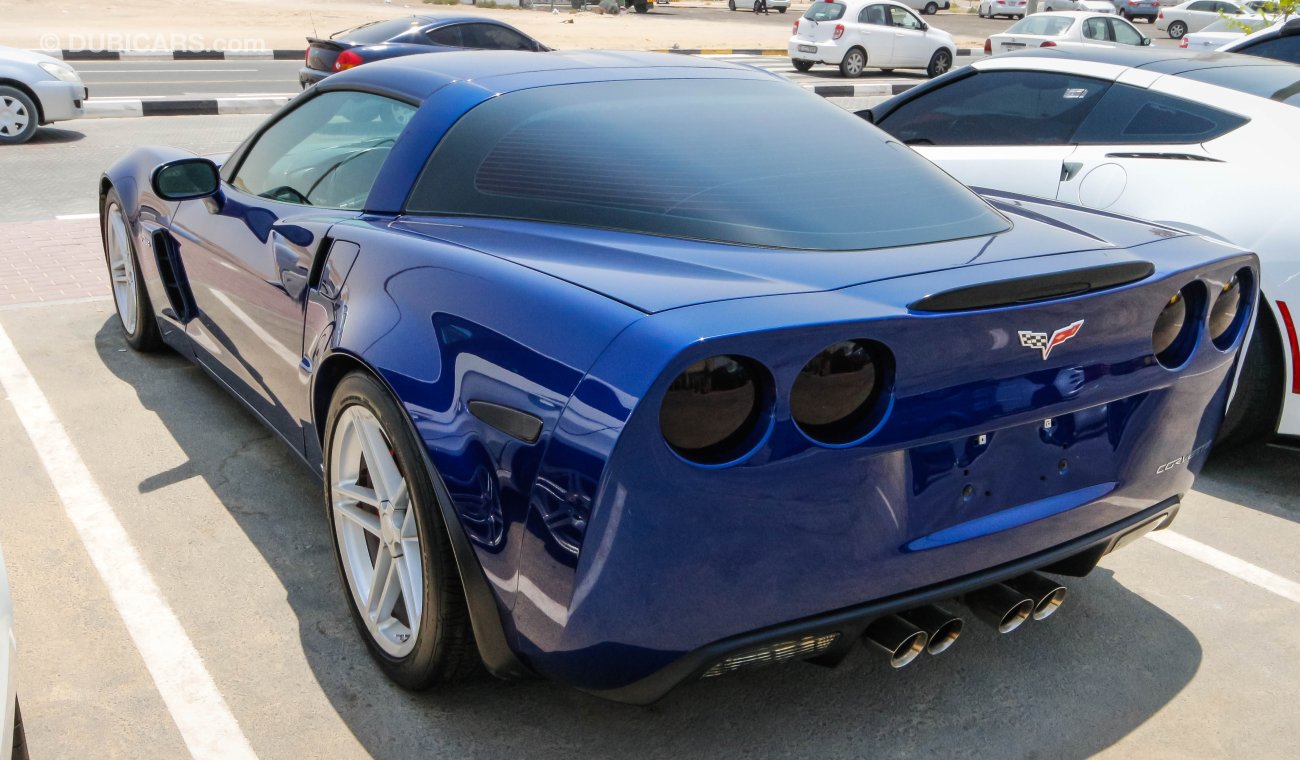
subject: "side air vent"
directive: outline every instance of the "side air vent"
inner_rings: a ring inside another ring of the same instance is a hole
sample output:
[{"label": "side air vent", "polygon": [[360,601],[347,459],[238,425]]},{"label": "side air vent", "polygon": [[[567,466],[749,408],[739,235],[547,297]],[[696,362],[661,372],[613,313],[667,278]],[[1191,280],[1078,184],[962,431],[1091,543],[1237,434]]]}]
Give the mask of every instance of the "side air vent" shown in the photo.
[{"label": "side air vent", "polygon": [[161,279],[174,319],[185,323],[195,315],[194,301],[185,279],[182,265],[173,240],[164,230],[158,230],[153,233],[151,240]]},{"label": "side air vent", "polygon": [[1114,288],[1144,279],[1154,273],[1154,266],[1148,262],[1129,262],[1028,277],[1010,279],[949,290],[927,296],[909,305],[909,310],[925,312],[958,312],[1026,304]]}]

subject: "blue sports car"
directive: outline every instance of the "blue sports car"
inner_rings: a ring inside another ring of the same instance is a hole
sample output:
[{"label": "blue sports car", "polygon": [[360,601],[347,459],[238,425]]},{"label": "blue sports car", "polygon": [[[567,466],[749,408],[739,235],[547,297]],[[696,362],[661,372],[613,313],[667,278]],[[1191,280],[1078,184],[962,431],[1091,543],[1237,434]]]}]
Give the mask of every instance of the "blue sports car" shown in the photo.
[{"label": "blue sports car", "polygon": [[1021,196],[974,193],[871,125],[766,72],[723,62],[657,54],[476,52],[392,59],[341,73],[306,91],[219,161],[168,148],[140,148],[109,168],[99,186],[106,257],[126,342],[141,351],[169,346],[206,368],[320,475],[345,595],[372,656],[397,683],[419,689],[485,669],[501,677],[541,676],[616,700],[646,704],[685,682],[794,658],[834,665],[861,639],[886,651],[896,666],[951,645],[969,611],[1004,632],[1054,611],[1066,590],[1053,576],[1086,574],[1104,554],[1172,520],[1219,424],[1256,299],[1256,256],[1179,230]]}]

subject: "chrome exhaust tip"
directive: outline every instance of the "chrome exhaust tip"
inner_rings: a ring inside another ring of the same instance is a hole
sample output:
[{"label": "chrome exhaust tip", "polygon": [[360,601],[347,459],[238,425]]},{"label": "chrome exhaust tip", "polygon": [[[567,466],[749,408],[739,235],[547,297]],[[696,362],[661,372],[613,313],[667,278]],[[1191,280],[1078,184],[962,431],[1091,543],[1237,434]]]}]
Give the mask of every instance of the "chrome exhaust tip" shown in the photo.
[{"label": "chrome exhaust tip", "polygon": [[1010,588],[1029,597],[1034,602],[1034,608],[1032,614],[1033,620],[1043,620],[1054,614],[1063,602],[1067,594],[1067,587],[1047,577],[1035,572],[1030,572],[1006,582]]},{"label": "chrome exhaust tip", "polygon": [[926,649],[927,635],[925,631],[898,616],[891,615],[872,621],[863,635],[864,640],[889,653],[892,668],[901,668],[910,663]]},{"label": "chrome exhaust tip", "polygon": [[1030,618],[1034,611],[1034,601],[1024,594],[1002,584],[995,584],[968,594],[965,598],[965,602],[979,619],[997,628],[1000,633],[1009,633],[1017,628]]},{"label": "chrome exhaust tip", "polygon": [[927,635],[926,651],[931,655],[938,655],[950,648],[960,636],[963,628],[963,622],[961,618],[937,605],[926,605],[899,614],[906,621],[925,631]]}]

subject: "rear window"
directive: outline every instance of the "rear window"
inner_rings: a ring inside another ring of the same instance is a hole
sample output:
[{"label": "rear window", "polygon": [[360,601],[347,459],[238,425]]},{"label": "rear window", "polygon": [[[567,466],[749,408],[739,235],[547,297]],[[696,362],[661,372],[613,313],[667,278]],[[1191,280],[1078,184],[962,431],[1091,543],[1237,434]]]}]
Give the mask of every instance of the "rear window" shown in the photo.
[{"label": "rear window", "polygon": [[1178,75],[1182,77],[1228,88],[1295,106],[1300,106],[1300,67],[1279,65],[1264,65],[1260,66],[1230,66],[1189,71]]},{"label": "rear window", "polygon": [[1198,103],[1131,86],[1116,83],[1103,97],[1076,134],[1074,141],[1081,144],[1139,144],[1204,142],[1221,136],[1247,123],[1246,118]]},{"label": "rear window", "polygon": [[1065,33],[1074,24],[1074,19],[1070,17],[1035,15],[1030,15],[1008,28],[1005,33],[1014,34],[1022,34],[1048,36],[1057,36]]},{"label": "rear window", "polygon": [[520,91],[493,98],[464,115],[434,150],[408,201],[408,212],[531,220],[753,246],[823,250],[858,250],[924,243],[989,234],[1007,229],[1007,222],[979,198],[929,162],[851,114],[787,83],[727,80],[662,80],[573,84]]},{"label": "rear window", "polygon": [[845,5],[840,3],[820,2],[813,2],[803,17],[805,19],[811,20],[819,22],[839,20],[843,17],[846,9]]},{"label": "rear window", "polygon": [[363,44],[375,44],[385,42],[415,27],[420,26],[420,22],[416,19],[411,17],[369,23],[331,35],[331,39]]},{"label": "rear window", "polygon": [[1293,63],[1300,63],[1300,34],[1290,36],[1279,36],[1261,40],[1248,45],[1237,48],[1234,52]]}]

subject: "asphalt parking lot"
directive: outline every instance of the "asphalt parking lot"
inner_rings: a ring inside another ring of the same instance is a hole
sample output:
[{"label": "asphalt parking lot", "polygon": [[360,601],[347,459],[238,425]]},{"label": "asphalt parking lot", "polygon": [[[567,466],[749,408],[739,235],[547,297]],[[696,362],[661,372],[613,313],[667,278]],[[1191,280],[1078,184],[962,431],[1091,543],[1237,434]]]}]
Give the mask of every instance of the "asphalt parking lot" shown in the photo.
[{"label": "asphalt parking lot", "polygon": [[[1004,636],[974,622],[951,652],[894,671],[880,654],[860,648],[835,671],[797,663],[688,685],[647,709],[614,704],[541,682],[503,683],[488,677],[433,693],[411,694],[393,686],[372,663],[353,627],[336,573],[318,481],[258,422],[200,370],[173,353],[144,356],[128,350],[117,325],[97,242],[95,181],[103,167],[135,145],[163,142],[205,152],[228,152],[263,116],[195,116],[74,122],[42,131],[33,142],[0,155],[0,344],[0,477],[9,485],[0,501],[0,535],[16,609],[20,699],[34,757],[330,757],[761,757],[1290,758],[1300,755],[1300,554],[1300,450],[1273,444],[1211,458],[1173,527],[1107,557],[1089,578],[1076,580],[1059,615]],[[186,745],[185,720],[205,721],[213,746]]]}]

